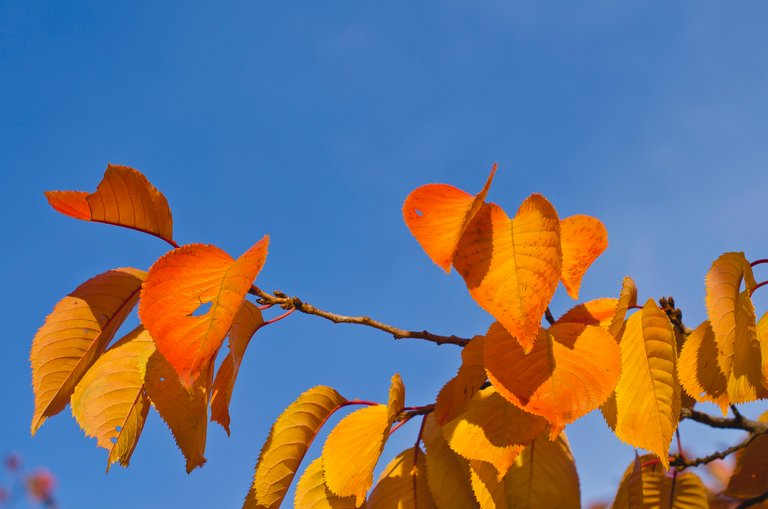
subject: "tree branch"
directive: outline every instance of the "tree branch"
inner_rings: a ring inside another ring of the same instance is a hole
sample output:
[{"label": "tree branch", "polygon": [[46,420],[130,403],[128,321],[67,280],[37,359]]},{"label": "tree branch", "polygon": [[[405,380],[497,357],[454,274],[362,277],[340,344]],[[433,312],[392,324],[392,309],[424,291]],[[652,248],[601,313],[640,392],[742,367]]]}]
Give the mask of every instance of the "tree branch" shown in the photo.
[{"label": "tree branch", "polygon": [[756,505],[768,499],[768,492],[754,498],[746,500],[736,507],[736,509],[745,509]]},{"label": "tree branch", "polygon": [[768,423],[745,418],[740,414],[736,414],[736,417],[732,418],[718,417],[691,409],[683,408],[680,415],[684,419],[689,419],[714,428],[727,429],[741,429],[753,433],[762,434],[768,432]]},{"label": "tree branch", "polygon": [[249,292],[257,297],[260,305],[277,305],[286,310],[294,309],[303,313],[320,317],[336,323],[345,323],[362,325],[381,330],[390,334],[396,339],[402,339],[406,338],[421,339],[435,343],[439,345],[446,344],[452,344],[464,347],[470,340],[453,335],[449,336],[436,335],[427,331],[412,331],[399,328],[383,323],[366,316],[346,316],[322,310],[308,303],[304,302],[297,297],[290,297],[276,290],[272,295],[253,285]]},{"label": "tree branch", "polygon": [[716,460],[725,458],[735,452],[748,446],[750,443],[763,434],[764,433],[754,433],[749,435],[746,439],[739,443],[724,450],[713,453],[709,455],[691,460],[687,460],[680,455],[676,456],[670,463],[671,466],[683,469],[709,463]]}]

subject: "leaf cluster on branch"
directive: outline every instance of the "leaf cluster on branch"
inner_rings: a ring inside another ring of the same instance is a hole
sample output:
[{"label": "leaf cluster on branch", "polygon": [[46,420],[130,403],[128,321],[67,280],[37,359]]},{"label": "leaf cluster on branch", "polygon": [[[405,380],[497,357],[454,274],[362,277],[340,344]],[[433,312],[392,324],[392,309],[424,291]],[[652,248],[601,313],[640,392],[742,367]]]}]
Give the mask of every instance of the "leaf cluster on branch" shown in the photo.
[{"label": "leaf cluster on branch", "polygon": [[[607,230],[598,219],[580,214],[561,219],[549,200],[536,193],[525,199],[512,218],[497,204],[486,201],[496,169],[495,165],[480,192],[474,195],[442,183],[417,188],[405,199],[403,214],[406,225],[432,261],[447,273],[453,268],[462,277],[472,298],[496,320],[485,332],[469,338],[398,328],[366,316],[347,316],[330,312],[278,291],[267,292],[254,284],[266,261],[269,239],[265,236],[236,259],[214,245],[176,243],[171,214],[166,198],[138,170],[110,164],[95,192],[53,191],[45,195],[58,212],[78,219],[121,226],[154,235],[173,247],[147,270],[120,267],[95,276],[58,302],[34,337],[30,354],[35,402],[31,433],[69,404],[82,430],[108,452],[107,470],[115,461],[127,467],[152,407],[167,424],[185,458],[187,471],[203,465],[208,421],[216,421],[229,433],[229,404],[245,352],[256,331],[297,311],[335,322],[372,327],[400,338],[411,338],[462,347],[462,365],[431,402],[407,407],[403,380],[395,373],[386,402],[349,399],[330,387],[317,386],[300,395],[275,422],[259,456],[243,508],[279,508],[316,436],[333,413],[355,406],[329,433],[320,454],[299,475],[294,502],[296,508],[580,508],[579,478],[565,431],[569,423],[598,408],[619,440],[648,452],[628,465],[612,507],[749,507],[768,499],[768,416],[756,421],[743,417],[734,405],[768,398],[768,313],[758,321],[751,294],[765,283],[756,282],[752,267],[768,260],[748,261],[742,252],[729,252],[716,259],[706,277],[706,306],[709,319],[690,331],[671,298],[639,304],[636,283],[626,276],[616,296],[579,303],[555,320],[548,306],[559,284],[576,301],[584,274],[608,246]],[[736,445],[700,458],[687,458],[679,445],[674,455],[669,450],[682,418],[716,428],[744,429],[749,435]],[[374,471],[389,436],[413,418],[422,421],[413,445],[392,459],[374,483]],[[738,452],[738,461],[723,490],[709,489],[691,468],[709,464]],[[136,306],[141,325],[114,342],[117,332]],[[711,402],[722,408],[723,418],[693,410],[696,402]],[[285,312],[267,321],[261,313],[274,306]]]}]

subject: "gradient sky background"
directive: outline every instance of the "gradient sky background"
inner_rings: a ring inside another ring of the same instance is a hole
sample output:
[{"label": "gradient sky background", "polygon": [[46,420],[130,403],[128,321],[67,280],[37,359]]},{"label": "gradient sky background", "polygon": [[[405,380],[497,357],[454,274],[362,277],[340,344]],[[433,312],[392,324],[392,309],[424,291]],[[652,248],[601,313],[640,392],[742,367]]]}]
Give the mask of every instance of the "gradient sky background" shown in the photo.
[{"label": "gradient sky background", "polygon": [[[267,232],[271,235],[270,256],[258,283],[266,289],[281,289],[331,311],[369,314],[398,326],[469,336],[484,332],[492,319],[471,300],[460,276],[444,274],[425,256],[402,222],[400,206],[411,189],[429,182],[447,182],[477,192],[494,161],[501,166],[489,198],[512,212],[530,192],[543,192],[563,216],[584,212],[601,218],[609,228],[610,248],[586,275],[581,299],[616,295],[625,274],[636,279],[641,300],[673,294],[690,327],[704,319],[704,276],[711,262],[724,251],[743,250],[752,259],[768,256],[766,213],[768,145],[768,6],[762,2],[594,2],[589,5],[486,0],[479,2],[183,2],[49,2],[2,0],[0,7],[0,193],[3,338],[0,342],[0,387],[5,387],[0,423],[0,451],[19,451],[29,466],[45,465],[56,474],[61,508],[239,507],[272,420],[305,389],[318,384],[332,385],[349,398],[384,399],[392,373],[403,375],[410,405],[427,404],[458,366],[459,349],[406,339],[397,344],[384,333],[297,315],[259,332],[247,353],[232,403],[232,437],[210,425],[206,466],[188,476],[168,430],[153,413],[129,469],[115,468],[105,477],[106,454],[81,432],[68,410],[47,422],[34,439],[28,434],[33,402],[27,358],[32,337],[56,301],[91,276],[119,265],[146,268],[167,249],[161,241],[128,230],[76,221],[51,211],[41,192],[51,189],[93,190],[109,161],[138,167],[167,197],[173,209],[177,241],[215,243],[236,257]],[[586,501],[610,497],[634,452],[614,439],[597,413],[568,428]],[[685,447],[704,454],[738,437],[686,423],[681,430]],[[412,443],[418,425],[414,421],[393,436],[382,463]],[[551,308],[558,315],[574,305],[560,288]],[[768,309],[768,291],[755,295],[759,313]],[[746,409],[751,416],[766,406],[754,405]]]}]

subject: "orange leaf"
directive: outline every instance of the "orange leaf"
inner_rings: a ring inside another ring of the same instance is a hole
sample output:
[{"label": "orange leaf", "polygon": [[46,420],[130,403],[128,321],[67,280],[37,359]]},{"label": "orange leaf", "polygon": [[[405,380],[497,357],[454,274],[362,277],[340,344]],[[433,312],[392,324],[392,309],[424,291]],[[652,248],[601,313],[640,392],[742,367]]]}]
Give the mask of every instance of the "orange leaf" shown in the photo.
[{"label": "orange leaf", "polygon": [[711,326],[709,321],[705,321],[690,334],[684,344],[678,360],[678,373],[681,384],[687,393],[697,401],[704,402],[711,402],[719,406],[725,416],[727,413],[730,402],[727,392],[727,380],[717,364],[717,346]]},{"label": "orange leaf", "polygon": [[148,359],[144,381],[147,394],[156,409],[171,431],[178,446],[186,460],[186,469],[187,473],[207,462],[204,455],[207,431],[207,407],[210,385],[209,373],[212,368],[212,362],[209,363],[204,372],[192,387],[184,387],[173,367],[158,350]]},{"label": "orange leaf", "polygon": [[461,414],[443,427],[443,434],[452,450],[469,460],[480,460],[491,464],[496,468],[499,478],[504,476],[525,445],[531,442],[539,435],[543,433],[547,425],[546,420],[541,417],[528,413],[513,405],[497,393],[492,386],[478,392],[466,406]]},{"label": "orange leaf", "polygon": [[585,325],[592,325],[604,328],[608,328],[613,320],[619,303],[618,299],[610,298],[601,298],[582,303],[572,308],[556,320],[555,324],[572,323],[577,323]]},{"label": "orange leaf", "polygon": [[456,417],[485,382],[487,378],[483,362],[483,336],[476,336],[462,349],[462,364],[456,376],[443,387],[437,397],[434,414],[438,423],[442,425]]},{"label": "orange leaf", "polygon": [[492,315],[520,342],[525,352],[530,351],[536,338],[541,319],[558,285],[562,263],[558,216],[551,204],[542,195],[534,194],[522,203],[514,219],[510,220],[502,208],[494,204],[484,204],[466,230],[460,241],[454,260],[454,266],[464,279],[471,294],[477,303]]},{"label": "orange leaf", "polygon": [[419,187],[407,197],[403,206],[403,215],[407,226],[429,257],[446,272],[450,271],[451,263],[461,236],[483,203],[492,182],[497,167],[495,163],[482,190],[475,197],[455,187],[444,184],[431,184]]},{"label": "orange leaf", "polygon": [[119,268],[101,274],[85,282],[58,303],[34,337],[30,356],[33,388],[35,397],[35,409],[31,429],[33,435],[46,419],[64,409],[81,377],[103,352],[135,304],[146,273],[137,269]]},{"label": "orange leaf", "polygon": [[436,506],[440,509],[462,509],[478,507],[474,497],[469,478],[469,464],[467,460],[456,453],[451,449],[446,441],[441,427],[437,423],[434,415],[427,415],[422,436],[426,449],[426,466],[428,486]]},{"label": "orange leaf", "polygon": [[402,452],[387,465],[382,473],[365,506],[368,509],[435,509],[435,505],[427,485],[425,456],[419,447],[407,449]]},{"label": "orange leaf", "polygon": [[389,391],[388,408],[388,417],[390,424],[394,422],[400,413],[403,411],[405,402],[405,388],[400,375],[396,373],[392,378]]},{"label": "orange leaf", "polygon": [[172,215],[166,199],[139,171],[129,167],[109,164],[102,180],[97,187],[96,192],[90,194],[77,191],[50,191],[45,193],[50,205],[59,212],[74,218],[126,227],[156,236],[174,245],[172,229]]},{"label": "orange leaf", "polygon": [[[236,260],[217,247],[199,244],[187,245],[172,251],[160,258],[151,268],[143,288],[139,305],[139,317],[152,336],[159,350],[177,371],[183,384],[189,388],[219,349],[253,281],[261,270],[267,254],[268,238],[266,236]],[[210,302],[210,310],[201,316],[192,316],[197,309]]]},{"label": "orange leaf", "polygon": [[615,339],[605,329],[573,323],[554,325],[548,330],[542,328],[531,352],[526,355],[517,341],[498,323],[493,323],[485,337],[485,364],[490,381],[504,397],[527,412],[543,416],[551,423],[550,436],[555,438],[564,426],[601,405],[612,392],[619,378],[620,370],[620,351]]},{"label": "orange leaf", "polygon": [[567,292],[573,299],[578,299],[581,281],[585,273],[592,263],[604,252],[608,245],[607,231],[603,223],[594,217],[583,215],[576,215],[563,219],[560,223],[560,231],[562,247],[562,273],[560,277]]},{"label": "orange leaf", "polygon": [[[297,485],[294,500],[294,509],[355,509],[355,501],[354,497],[339,497],[330,492],[326,486],[324,480],[324,473],[322,467],[322,460],[318,457],[306,468]],[[268,507],[263,505],[259,507]]]},{"label": "orange leaf", "polygon": [[[757,497],[768,491],[768,463],[766,459],[768,455],[768,435],[762,435],[756,437],[748,446],[738,453],[736,466],[732,476],[729,481],[725,494],[729,496],[745,499]],[[759,421],[768,423],[768,411],[759,417]]]},{"label": "orange leaf", "polygon": [[216,375],[212,391],[211,404],[211,420],[222,425],[229,436],[230,431],[229,426],[230,422],[229,407],[235,382],[243,356],[253,334],[263,325],[264,321],[261,312],[258,307],[248,301],[244,301],[233,321],[229,337],[230,351],[222,362]]}]

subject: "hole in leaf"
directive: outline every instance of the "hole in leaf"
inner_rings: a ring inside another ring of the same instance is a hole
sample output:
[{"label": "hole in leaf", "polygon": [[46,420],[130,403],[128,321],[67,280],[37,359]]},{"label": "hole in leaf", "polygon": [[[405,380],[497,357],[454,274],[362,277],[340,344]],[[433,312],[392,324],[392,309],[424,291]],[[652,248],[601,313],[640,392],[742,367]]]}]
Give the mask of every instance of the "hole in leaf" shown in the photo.
[{"label": "hole in leaf", "polygon": [[160,382],[165,382],[166,378],[165,377],[161,377],[159,378]]},{"label": "hole in leaf", "polygon": [[121,432],[122,428],[122,426],[116,426],[116,430],[118,433]]},{"label": "hole in leaf", "polygon": [[415,212],[417,216],[422,217],[423,217],[424,213],[419,209],[414,209],[414,213]]},{"label": "hole in leaf", "polygon": [[117,439],[116,437],[112,437],[111,439],[110,437],[110,441],[112,444],[116,444],[117,443]]},{"label": "hole in leaf", "polygon": [[194,316],[198,317],[207,314],[213,304],[210,302],[201,302],[200,304],[194,312],[187,316]]}]

